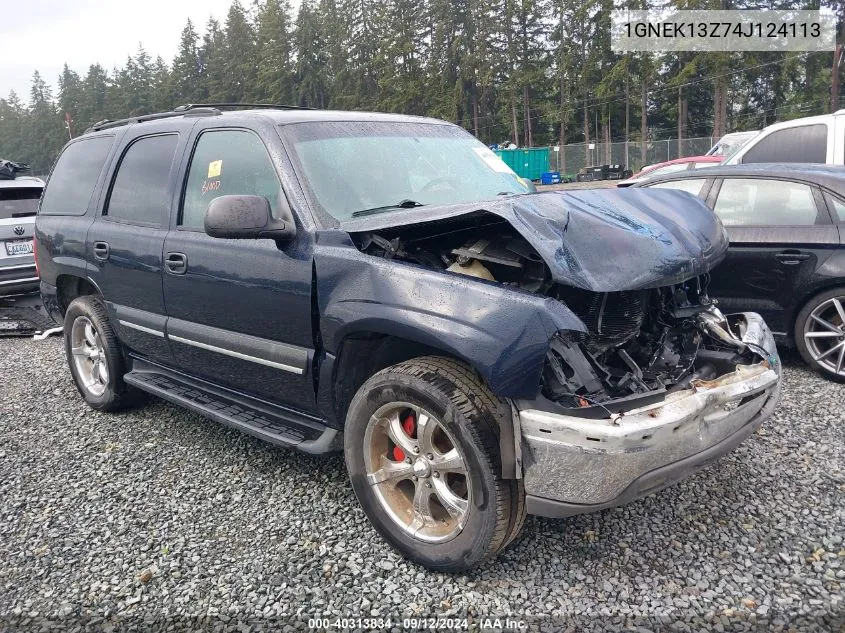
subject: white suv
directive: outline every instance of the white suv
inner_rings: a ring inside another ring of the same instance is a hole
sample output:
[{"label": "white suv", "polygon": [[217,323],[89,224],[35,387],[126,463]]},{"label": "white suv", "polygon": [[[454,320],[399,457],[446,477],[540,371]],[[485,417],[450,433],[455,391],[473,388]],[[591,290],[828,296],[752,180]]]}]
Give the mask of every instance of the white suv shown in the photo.
[{"label": "white suv", "polygon": [[845,110],[840,110],[833,114],[809,117],[777,123],[767,127],[724,161],[725,165],[760,163],[807,163],[845,165]]},{"label": "white suv", "polygon": [[39,280],[33,254],[33,234],[38,203],[45,184],[42,180],[32,177],[18,177],[11,179],[0,179],[0,296],[25,293],[38,290]]}]

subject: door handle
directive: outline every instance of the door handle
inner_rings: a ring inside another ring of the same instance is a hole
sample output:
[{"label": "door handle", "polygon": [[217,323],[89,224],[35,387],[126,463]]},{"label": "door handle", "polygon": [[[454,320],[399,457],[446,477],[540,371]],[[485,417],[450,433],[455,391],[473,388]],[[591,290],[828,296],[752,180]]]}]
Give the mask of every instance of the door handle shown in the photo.
[{"label": "door handle", "polygon": [[775,258],[781,263],[785,265],[797,265],[804,261],[810,259],[811,255],[808,253],[796,250],[786,250],[775,255]]},{"label": "door handle", "polygon": [[96,260],[104,262],[108,260],[110,253],[109,243],[102,241],[95,241],[93,244],[93,255]]},{"label": "door handle", "polygon": [[168,273],[176,275],[182,275],[186,273],[187,269],[187,256],[182,253],[172,252],[165,255],[165,267]]}]

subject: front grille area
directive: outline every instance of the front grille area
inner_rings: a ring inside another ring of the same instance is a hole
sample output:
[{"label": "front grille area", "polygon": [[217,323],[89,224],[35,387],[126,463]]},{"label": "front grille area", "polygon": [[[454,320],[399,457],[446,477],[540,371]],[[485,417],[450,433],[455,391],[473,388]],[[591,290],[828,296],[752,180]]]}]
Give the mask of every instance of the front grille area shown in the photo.
[{"label": "front grille area", "polygon": [[598,293],[577,289],[568,288],[558,297],[585,322],[590,335],[586,345],[592,348],[603,348],[621,344],[636,335],[642,326],[648,301],[648,291],[633,291]]}]

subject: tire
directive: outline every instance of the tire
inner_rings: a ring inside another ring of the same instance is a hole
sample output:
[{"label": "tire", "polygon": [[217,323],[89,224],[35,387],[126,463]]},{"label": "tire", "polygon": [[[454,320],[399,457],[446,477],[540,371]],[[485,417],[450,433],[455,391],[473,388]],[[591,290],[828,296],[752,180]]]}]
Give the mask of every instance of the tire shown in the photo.
[{"label": "tire", "polygon": [[[125,408],[134,400],[135,391],[122,380],[126,369],[124,359],[119,342],[110,323],[102,300],[98,296],[88,295],[74,299],[67,309],[64,321],[64,333],[65,349],[69,367],[76,387],[86,402],[94,409],[106,412],[115,411]],[[84,332],[89,323],[94,334],[93,339]],[[75,343],[78,350],[82,348],[84,352],[74,353]],[[84,331],[80,340],[80,329]],[[99,367],[104,368],[104,373],[100,372]]]},{"label": "tire", "polygon": [[[517,536],[525,520],[525,495],[522,479],[502,479],[499,446],[499,424],[510,422],[504,403],[495,398],[469,367],[455,361],[439,357],[422,357],[386,368],[366,381],[351,401],[344,432],[345,458],[353,489],[364,511],[376,529],[390,545],[411,561],[437,571],[457,572],[469,569],[493,558]],[[420,424],[427,417],[435,419],[435,427],[418,425],[416,440],[406,434],[402,441],[424,450],[411,458],[396,444],[379,440],[388,418],[409,423],[406,414]],[[383,465],[379,472],[401,469],[402,477],[371,485],[367,474],[375,472],[374,462]],[[454,454],[458,453],[466,476],[439,470],[442,459]],[[451,493],[465,489],[464,513],[458,518],[448,509]],[[426,510],[434,519],[423,519],[413,503],[421,489],[427,495]],[[436,447],[432,453],[426,453],[426,445]],[[428,445],[425,428],[432,440]],[[392,412],[403,409],[396,418]]]},{"label": "tire", "polygon": [[[797,316],[794,331],[796,345],[803,359],[814,369],[826,378],[839,382],[845,382],[845,287],[837,287],[814,296],[806,303]],[[806,336],[813,333],[828,334],[828,336],[814,337]],[[826,325],[813,318],[814,314],[828,325]],[[837,337],[836,328],[840,332]]]}]

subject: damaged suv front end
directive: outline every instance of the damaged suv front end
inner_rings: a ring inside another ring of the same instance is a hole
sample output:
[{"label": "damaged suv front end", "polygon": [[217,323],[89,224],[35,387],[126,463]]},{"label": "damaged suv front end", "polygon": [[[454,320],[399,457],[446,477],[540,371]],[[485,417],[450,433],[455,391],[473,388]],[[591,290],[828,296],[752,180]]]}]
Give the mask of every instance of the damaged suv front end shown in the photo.
[{"label": "damaged suv front end", "polygon": [[[724,316],[712,305],[692,318],[662,326],[674,344],[664,339],[651,365],[644,371],[622,347],[615,351],[629,368],[613,386],[607,379],[621,372],[597,363],[585,346],[553,340],[545,375],[543,397],[516,401],[523,445],[523,467],[529,512],[546,516],[562,517],[616,506],[666,487],[732,450],[752,433],[769,416],[778,402],[780,365],[772,335],[759,316],[752,313]],[[618,386],[623,380],[638,384],[633,389]]]},{"label": "damaged suv front end", "polygon": [[[723,315],[708,294],[709,271],[725,257],[728,241],[719,219],[699,200],[680,191],[640,189],[529,193],[517,184],[501,192],[502,183],[491,184],[488,198],[473,200],[451,176],[433,177],[431,191],[455,189],[454,202],[420,200],[429,187],[423,183],[412,198],[398,191],[385,197],[395,203],[347,213],[319,190],[309,192],[336,225],[319,233],[314,255],[321,341],[332,358],[340,357],[349,338],[382,336],[461,360],[472,367],[507,410],[500,435],[503,474],[523,481],[529,513],[559,517],[615,506],[664,487],[731,450],[752,433],[777,405],[780,386],[780,363],[771,333],[757,314]],[[426,132],[424,124],[409,124],[397,136],[450,139],[452,125]],[[408,151],[415,169],[436,169],[411,142]],[[293,136],[294,157],[302,157],[311,138]],[[494,164],[483,148],[472,148],[486,165]],[[368,131],[388,135],[381,126]],[[321,130],[318,140],[331,136]]]}]

